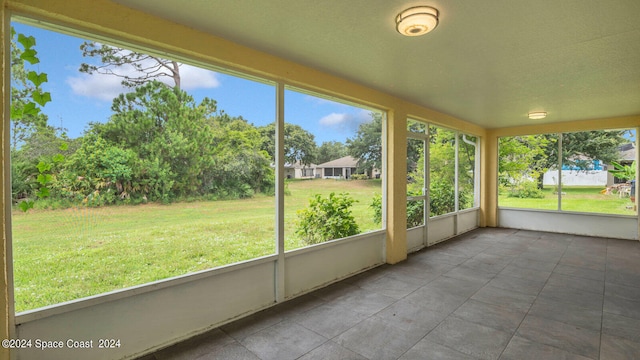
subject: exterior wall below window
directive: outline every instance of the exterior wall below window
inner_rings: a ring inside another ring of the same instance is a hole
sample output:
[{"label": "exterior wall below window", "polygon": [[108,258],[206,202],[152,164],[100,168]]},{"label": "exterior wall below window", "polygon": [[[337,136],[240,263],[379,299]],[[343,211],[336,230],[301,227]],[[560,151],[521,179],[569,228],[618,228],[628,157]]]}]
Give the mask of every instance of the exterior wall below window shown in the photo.
[{"label": "exterior wall below window", "polygon": [[[276,304],[275,296],[277,256],[269,256],[260,259],[128,289],[22,314],[17,317],[17,338],[32,339],[62,340],[65,344],[64,348],[46,350],[47,359],[77,359],[81,358],[102,359],[132,358],[167,346]],[[290,299],[384,263],[385,259],[384,247],[385,231],[376,231],[289,252],[285,256],[285,298]],[[16,351],[18,360],[42,359],[43,350],[33,348]],[[66,345],[67,339],[84,340],[94,340],[94,349],[69,349]],[[98,339],[120,339],[120,347],[111,349],[98,349]]]},{"label": "exterior wall below window", "polygon": [[601,214],[577,213],[523,209],[502,208],[498,210],[498,217],[499,227],[539,231],[562,233],[620,239],[638,240],[638,218],[630,216],[621,216]]},{"label": "exterior wall below window", "polygon": [[348,238],[287,252],[285,256],[285,280],[286,298],[291,298],[311,291],[370,268],[384,263],[384,247],[385,235],[383,230],[359,235]]},{"label": "exterior wall below window", "polygon": [[[61,305],[18,316],[16,338],[27,339],[61,340],[66,343],[62,349],[46,349],[46,359],[110,359],[131,358],[185,339],[246,314],[260,310],[275,303],[275,255],[251,262],[142,286]],[[43,359],[43,350],[33,347],[16,351],[18,360]],[[70,349],[66,344],[67,339],[84,340],[94,340],[93,349]],[[99,339],[111,339],[120,340],[120,347],[99,350]]]},{"label": "exterior wall below window", "polygon": [[407,230],[407,245],[408,253],[415,252],[427,246],[431,246],[479,227],[480,217],[480,210],[477,208],[473,208],[454,213],[448,214],[433,218],[428,219],[427,226],[418,226]]}]

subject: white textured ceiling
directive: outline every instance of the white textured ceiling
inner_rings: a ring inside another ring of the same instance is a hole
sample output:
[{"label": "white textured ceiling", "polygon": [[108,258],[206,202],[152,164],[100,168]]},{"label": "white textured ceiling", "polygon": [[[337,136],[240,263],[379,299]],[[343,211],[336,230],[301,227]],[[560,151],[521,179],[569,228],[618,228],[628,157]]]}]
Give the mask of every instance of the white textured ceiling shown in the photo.
[{"label": "white textured ceiling", "polygon": [[[549,115],[543,122],[554,122],[623,116],[640,114],[640,1],[636,0],[435,0],[413,1],[378,0],[114,0],[124,5],[314,68],[330,73],[488,128],[506,127],[541,122],[527,119],[526,113],[536,110],[548,111]],[[440,24],[433,32],[421,37],[403,37],[395,31],[394,17],[402,10],[414,5],[430,5],[440,10]]]}]

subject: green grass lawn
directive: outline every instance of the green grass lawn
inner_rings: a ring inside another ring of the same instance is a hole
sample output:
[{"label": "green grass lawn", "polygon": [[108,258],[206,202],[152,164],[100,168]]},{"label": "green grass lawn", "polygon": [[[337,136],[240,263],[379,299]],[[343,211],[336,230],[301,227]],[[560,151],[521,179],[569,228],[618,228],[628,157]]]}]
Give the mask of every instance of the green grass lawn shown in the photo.
[{"label": "green grass lawn", "polygon": [[[606,195],[600,193],[603,187],[588,187],[563,187],[562,204],[562,210],[567,211],[629,215],[635,215],[630,199],[627,197],[620,198],[617,194],[610,194]],[[545,197],[542,199],[529,199],[511,198],[507,196],[506,192],[500,195],[498,199],[498,205],[502,207],[529,208],[533,209],[558,210],[558,195],[553,193],[553,187],[548,187],[543,190]]]},{"label": "green grass lawn", "polygon": [[[168,205],[150,204],[134,206],[120,206],[41,211],[13,212],[13,243],[15,303],[18,312],[189,273],[275,253],[275,197],[260,195],[251,199],[178,203]],[[374,193],[381,191],[381,182],[377,180],[362,181],[309,180],[288,182],[289,195],[285,197],[285,249],[290,250],[307,245],[295,235],[296,211],[307,206],[309,199],[315,194],[327,195],[331,192],[347,192],[358,201],[353,206],[353,213],[362,232],[379,229],[380,225],[372,223],[373,211],[369,206]]]},{"label": "green grass lawn", "polygon": [[[150,204],[135,206],[123,206],[23,212],[13,211],[13,247],[16,311],[22,311],[102,293],[275,253],[275,202],[273,197],[260,195],[250,199],[177,203],[169,205]],[[353,206],[353,213],[362,232],[379,229],[380,225],[373,223],[373,211],[370,207],[373,194],[381,191],[381,181],[295,180],[288,182],[287,188],[290,194],[285,197],[285,250],[295,249],[307,245],[295,233],[296,211],[307,206],[310,198],[315,194],[327,195],[331,192],[347,192],[358,201]],[[600,188],[566,188],[563,203],[563,210],[634,215],[633,210],[625,209],[630,203],[628,198],[599,194]],[[557,196],[549,189],[545,189],[545,199],[519,199],[500,196],[498,205],[523,208],[556,209]]]}]

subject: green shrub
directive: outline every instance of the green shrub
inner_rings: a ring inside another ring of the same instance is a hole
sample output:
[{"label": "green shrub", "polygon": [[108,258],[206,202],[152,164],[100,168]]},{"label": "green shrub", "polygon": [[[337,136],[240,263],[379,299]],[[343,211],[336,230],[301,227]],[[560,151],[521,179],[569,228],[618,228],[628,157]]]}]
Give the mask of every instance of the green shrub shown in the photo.
[{"label": "green shrub", "polygon": [[[431,216],[436,216],[446,214],[455,211],[455,189],[445,182],[435,182],[432,187],[430,200]],[[407,229],[424,224],[424,206],[423,201],[408,201],[406,210],[407,212]],[[373,198],[370,206],[374,211],[373,221],[378,224],[381,223],[382,215],[382,201],[381,194],[375,194]],[[473,203],[473,199],[469,191],[464,189],[459,189],[459,209],[465,209],[470,207]],[[409,191],[408,196],[417,196],[422,194],[415,191]]]},{"label": "green shrub", "polygon": [[372,202],[370,205],[374,212],[373,219],[374,223],[379,224],[382,222],[382,197],[381,193],[375,193],[372,198]]},{"label": "green shrub", "polygon": [[445,180],[440,179],[438,180],[432,180],[429,193],[430,209],[430,216],[436,216],[446,214],[455,211],[455,190],[451,183]]},{"label": "green shrub", "polygon": [[[407,228],[411,228],[423,224],[424,210],[423,201],[407,201]],[[380,224],[382,221],[382,195],[379,193],[375,193],[372,199],[372,202],[370,206],[374,212],[373,220],[376,224]]]},{"label": "green shrub", "polygon": [[508,194],[508,197],[515,198],[526,198],[541,199],[545,197],[543,192],[538,187],[536,182],[532,181],[524,181],[511,188]]},{"label": "green shrub", "polygon": [[307,244],[314,244],[358,234],[359,228],[351,211],[351,207],[355,201],[348,193],[342,193],[337,195],[332,192],[328,197],[324,198],[319,194],[310,199],[308,207],[297,211],[298,220],[296,232]]},{"label": "green shrub", "polygon": [[352,174],[350,178],[353,180],[367,180],[368,178],[367,174]]},{"label": "green shrub", "polygon": [[407,201],[407,229],[415,227],[424,224],[424,210],[423,201]]}]

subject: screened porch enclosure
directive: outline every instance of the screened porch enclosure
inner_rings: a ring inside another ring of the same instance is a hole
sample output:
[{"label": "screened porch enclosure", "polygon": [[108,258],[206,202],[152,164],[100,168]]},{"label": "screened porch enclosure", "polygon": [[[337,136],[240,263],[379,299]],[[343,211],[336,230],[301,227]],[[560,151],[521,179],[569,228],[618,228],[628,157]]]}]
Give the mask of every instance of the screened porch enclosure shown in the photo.
[{"label": "screened porch enclosure", "polygon": [[[367,6],[286,0],[260,3],[111,0],[81,1],[3,0],[3,18],[3,201],[2,279],[3,339],[63,340],[60,349],[0,348],[0,359],[155,359],[176,357],[325,358],[332,356],[399,359],[422,358],[438,353],[459,358],[507,359],[543,355],[596,359],[640,356],[636,323],[640,321],[639,223],[637,209],[637,174],[640,116],[640,23],[634,20],[640,4],[632,0],[617,0],[601,8],[588,1],[569,4],[516,0],[506,8],[492,0],[479,9],[459,0],[441,4],[439,26],[423,37],[402,37],[394,21],[407,4],[396,1],[374,1]],[[48,32],[57,33],[79,50],[83,41],[120,49],[119,56],[135,53],[177,65],[185,78],[171,86],[155,82],[131,87],[114,95],[106,102],[88,94],[111,94],[85,72],[62,76],[86,61],[100,68],[85,55],[72,63],[58,62],[66,47],[44,41]],[[52,100],[42,107],[26,97],[45,117],[18,111],[16,94],[29,89],[39,100],[48,91]],[[71,122],[54,109],[70,107],[77,113],[96,102],[104,111],[86,111],[77,134],[61,130]],[[66,340],[114,340],[109,348],[78,349]],[[14,68],[20,50],[29,59],[33,48],[41,63]],[[633,178],[608,178],[611,163],[621,163]],[[545,111],[547,118],[532,120],[527,113]],[[544,26],[533,26],[530,19],[545,19]],[[34,28],[34,42],[22,31]],[[92,85],[74,93],[72,85]]]}]

